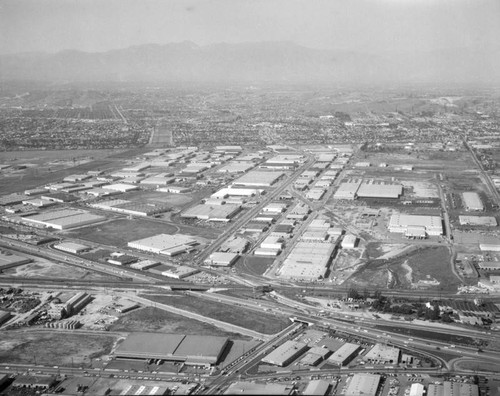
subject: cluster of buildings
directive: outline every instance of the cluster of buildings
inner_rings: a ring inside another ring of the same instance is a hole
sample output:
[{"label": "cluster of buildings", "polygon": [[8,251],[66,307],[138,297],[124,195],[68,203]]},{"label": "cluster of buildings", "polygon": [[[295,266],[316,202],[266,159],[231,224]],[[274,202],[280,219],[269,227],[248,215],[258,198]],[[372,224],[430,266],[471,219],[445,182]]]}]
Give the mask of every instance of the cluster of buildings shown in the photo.
[{"label": "cluster of buildings", "polygon": [[336,227],[332,227],[330,223],[324,220],[318,219],[314,219],[307,227],[296,244],[289,253],[280,268],[278,269],[277,274],[280,278],[293,280],[310,282],[325,278],[328,271],[333,253],[337,246],[337,239],[344,232]]}]

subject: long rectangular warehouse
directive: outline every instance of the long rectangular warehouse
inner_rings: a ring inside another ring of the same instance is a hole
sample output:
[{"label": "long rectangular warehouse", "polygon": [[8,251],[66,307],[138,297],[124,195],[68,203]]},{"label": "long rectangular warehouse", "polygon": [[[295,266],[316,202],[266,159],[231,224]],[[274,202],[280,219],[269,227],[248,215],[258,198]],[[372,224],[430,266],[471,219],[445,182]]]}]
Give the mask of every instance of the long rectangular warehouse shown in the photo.
[{"label": "long rectangular warehouse", "polygon": [[253,170],[255,171],[251,171],[237,179],[231,184],[236,185],[259,186],[269,187],[276,183],[284,174],[283,172],[273,172],[259,171]]},{"label": "long rectangular warehouse", "polygon": [[193,246],[198,244],[198,242],[188,235],[178,234],[173,235],[163,234],[158,234],[158,235],[134,241],[128,242],[128,247],[149,252],[170,255],[175,255],[172,253],[181,253],[190,250]]},{"label": "long rectangular warehouse", "polygon": [[308,348],[307,344],[290,340],[288,340],[270,353],[262,359],[262,362],[274,365],[281,366],[285,366],[291,362],[296,358],[305,352]]},{"label": "long rectangular warehouse", "polygon": [[171,361],[180,361],[189,364],[208,364],[213,365],[217,364],[220,358],[229,344],[229,339],[225,337],[185,335],[177,334],[147,333],[131,333],[123,343],[116,349],[115,354],[116,358],[149,359],[159,359]]},{"label": "long rectangular warehouse", "polygon": [[443,235],[442,217],[438,216],[416,215],[408,215],[398,213],[400,214],[393,214],[390,219],[388,228],[390,232],[401,233],[410,236],[409,232],[411,232],[412,228],[421,227],[424,229],[426,234],[434,236]]},{"label": "long rectangular warehouse", "polygon": [[95,223],[105,220],[106,218],[103,216],[96,215],[88,212],[79,210],[67,209],[68,210],[63,210],[44,213],[23,218],[23,221],[34,224],[38,224],[60,230],[78,227]]}]

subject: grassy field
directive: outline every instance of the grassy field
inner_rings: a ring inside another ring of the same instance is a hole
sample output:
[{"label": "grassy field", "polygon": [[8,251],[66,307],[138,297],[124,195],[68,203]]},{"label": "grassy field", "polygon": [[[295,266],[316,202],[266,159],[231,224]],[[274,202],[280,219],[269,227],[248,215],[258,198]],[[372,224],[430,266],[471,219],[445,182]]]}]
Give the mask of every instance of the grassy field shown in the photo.
[{"label": "grassy field", "polygon": [[203,335],[224,336],[241,339],[246,339],[239,334],[224,331],[212,325],[169,312],[153,307],[146,307],[122,316],[115,322],[111,326],[110,331],[120,331],[133,332],[137,331],[148,332],[175,333],[193,335]]},{"label": "grassy field", "polygon": [[116,220],[90,227],[86,227],[75,231],[68,232],[68,236],[84,239],[91,242],[120,247],[124,247],[131,241],[148,237],[163,233],[166,234],[173,234],[177,232],[177,227],[164,223],[134,218],[135,219],[122,219]]},{"label": "grassy field", "polygon": [[[444,247],[423,247],[392,259],[384,260],[370,260],[347,280],[357,287],[376,287],[398,289],[414,289],[418,288],[437,289],[445,291],[455,291],[460,282],[453,274],[450,269],[450,255],[448,249]],[[425,281],[436,281],[440,284],[424,284]]]},{"label": "grassy field", "polygon": [[239,271],[250,274],[255,275],[261,275],[273,264],[274,258],[249,256],[245,258],[246,259],[241,258],[236,262],[235,266]]},{"label": "grassy field", "polygon": [[496,364],[491,362],[486,362],[478,360],[473,360],[475,361],[462,361],[456,364],[462,369],[468,370],[475,371],[473,370],[499,373],[500,371],[500,364]]},{"label": "grassy field", "polygon": [[90,364],[90,359],[96,358],[110,353],[114,344],[116,341],[116,337],[110,336],[90,335],[72,334],[54,331],[50,332],[12,332],[2,331],[0,339],[0,362],[5,363],[30,363],[30,364],[59,365],[71,366],[71,364],[88,367]]},{"label": "grassy field", "polygon": [[265,334],[275,334],[290,324],[289,320],[284,317],[276,317],[276,316],[246,309],[244,310],[237,306],[205,300],[206,299],[184,295],[174,298],[170,296],[154,295],[144,295],[142,297],[178,308],[197,313],[206,317],[215,319],[239,326]]}]

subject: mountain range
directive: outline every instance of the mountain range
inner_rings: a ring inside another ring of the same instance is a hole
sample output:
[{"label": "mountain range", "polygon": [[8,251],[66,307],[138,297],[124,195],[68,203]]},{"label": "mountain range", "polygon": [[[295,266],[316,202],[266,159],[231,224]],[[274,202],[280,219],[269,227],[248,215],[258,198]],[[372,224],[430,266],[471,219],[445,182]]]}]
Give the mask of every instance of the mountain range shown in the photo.
[{"label": "mountain range", "polygon": [[323,50],[307,48],[290,42],[264,42],[229,44],[225,43],[200,46],[190,42],[183,42],[163,45],[149,44],[97,53],[67,50],[52,54],[44,53],[27,53],[0,55],[0,81],[23,80],[61,82],[131,81],[222,82],[282,82],[299,83],[306,82],[329,83],[483,83],[500,82],[500,51],[487,51],[462,48],[428,52],[402,51],[397,53],[372,54],[339,50]]}]

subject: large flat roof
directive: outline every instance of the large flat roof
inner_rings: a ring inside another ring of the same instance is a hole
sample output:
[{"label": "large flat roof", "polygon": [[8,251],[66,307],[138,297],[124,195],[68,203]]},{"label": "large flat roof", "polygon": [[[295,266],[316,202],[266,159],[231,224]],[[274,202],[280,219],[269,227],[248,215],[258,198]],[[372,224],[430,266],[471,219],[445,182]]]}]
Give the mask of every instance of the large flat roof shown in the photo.
[{"label": "large flat roof", "polygon": [[361,396],[359,395],[368,396],[375,396],[380,382],[381,375],[371,374],[358,373],[353,376],[349,385],[345,393],[345,396]]},{"label": "large flat roof", "polygon": [[167,234],[160,234],[153,236],[134,241],[129,242],[127,246],[131,247],[144,250],[156,251],[157,252],[168,249],[171,249],[175,247],[186,245],[191,245],[197,243],[191,236],[180,234],[171,235]]},{"label": "large flat roof", "polygon": [[131,333],[123,343],[116,350],[115,355],[120,357],[139,358],[147,359],[186,360],[191,362],[210,363],[215,364],[224,350],[229,340],[225,337],[154,333]]},{"label": "large flat roof", "polygon": [[237,179],[231,184],[236,185],[241,185],[264,186],[270,186],[275,183],[278,179],[285,174],[281,172],[259,171],[253,170],[255,171],[251,171]]},{"label": "large flat roof", "polygon": [[185,337],[186,335],[153,333],[131,333],[118,348],[116,352],[117,356],[126,356],[150,358],[156,357],[157,358],[162,358],[172,357],[175,351]]},{"label": "large flat roof", "polygon": [[389,223],[389,227],[396,227],[419,226],[423,226],[427,229],[434,228],[442,228],[442,218],[439,216],[415,215],[399,214],[393,214],[390,219]]}]

